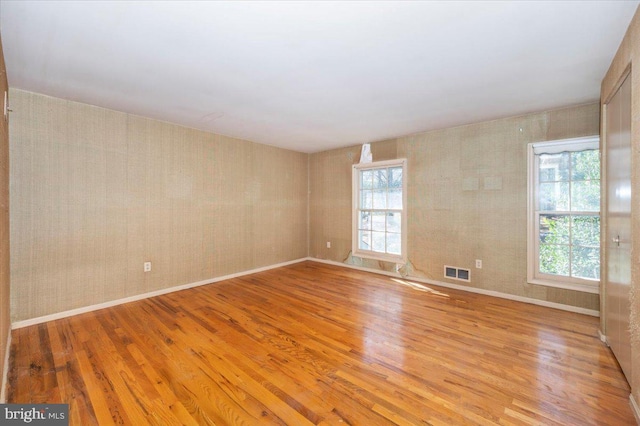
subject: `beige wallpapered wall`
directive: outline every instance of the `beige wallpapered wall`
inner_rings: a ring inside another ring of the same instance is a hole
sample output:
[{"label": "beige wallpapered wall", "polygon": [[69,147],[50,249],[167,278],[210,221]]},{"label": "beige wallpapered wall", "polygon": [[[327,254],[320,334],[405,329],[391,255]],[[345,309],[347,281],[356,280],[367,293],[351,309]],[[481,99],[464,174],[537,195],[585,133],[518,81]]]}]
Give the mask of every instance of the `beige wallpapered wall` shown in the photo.
[{"label": "beige wallpapered wall", "polygon": [[[308,244],[307,229],[308,155],[217,135],[97,107],[12,89],[11,152],[11,300],[13,321],[27,319],[278,263],[306,257]],[[152,272],[143,273],[144,261],[152,261]]]},{"label": "beige wallpapered wall", "polygon": [[[12,166],[12,287],[13,321],[26,319],[303,257],[307,255],[307,155],[229,138],[96,107],[12,89],[14,113],[11,128]],[[584,106],[424,133],[373,144],[374,159],[409,158],[409,274],[441,281],[444,263],[473,269],[471,286],[598,310],[598,296],[526,284],[526,146],[528,142],[598,134],[598,104]],[[348,255],[351,247],[351,164],[359,160],[359,146],[309,155],[309,248],[312,257],[358,263]],[[142,262],[152,260],[152,273],[142,273]],[[393,265],[364,262],[364,266],[391,269]],[[472,268],[477,257],[483,260],[483,270]]]},{"label": "beige wallpapered wall", "polygon": [[[6,344],[11,325],[10,316],[10,256],[9,197],[9,148],[8,127],[7,122],[4,117],[3,106],[0,113],[0,371],[4,371],[4,364],[6,349]],[[6,70],[1,40],[0,42],[0,99],[0,103],[4,103],[4,93],[8,90]]]},{"label": "beige wallpapered wall", "polygon": [[616,91],[618,85],[629,66],[631,66],[632,103],[631,107],[632,179],[632,221],[631,280],[632,284],[630,297],[631,309],[630,327],[631,332],[632,371],[631,386],[635,401],[640,405],[640,252],[638,248],[640,244],[640,107],[640,7],[636,12],[616,55],[602,83],[601,94],[601,101],[604,105]]},{"label": "beige wallpapered wall", "polygon": [[[599,309],[598,295],[527,284],[527,143],[599,134],[599,104],[587,105],[423,133],[372,144],[373,161],[404,157],[408,159],[408,257],[411,264],[405,272],[412,276],[447,282],[595,310]],[[310,256],[392,271],[395,265],[351,258],[351,165],[359,161],[360,146],[312,154],[310,158]],[[444,278],[444,264],[471,269],[471,284]],[[483,261],[483,269],[475,269],[475,258]],[[326,248],[327,241],[331,242],[331,248]]]}]

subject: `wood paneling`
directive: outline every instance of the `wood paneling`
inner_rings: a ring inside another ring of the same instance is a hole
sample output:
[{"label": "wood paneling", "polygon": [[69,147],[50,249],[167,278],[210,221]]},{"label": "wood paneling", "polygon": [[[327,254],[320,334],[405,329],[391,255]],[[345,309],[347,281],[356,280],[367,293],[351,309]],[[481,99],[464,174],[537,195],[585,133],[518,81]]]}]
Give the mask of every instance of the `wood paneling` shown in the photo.
[{"label": "wood paneling", "polygon": [[608,348],[597,339],[597,318],[470,293],[426,286],[382,276],[313,262],[306,262],[13,331],[10,402],[70,402],[71,424],[291,424],[427,424],[441,425],[464,424],[626,425],[634,422],[628,402],[629,388]]}]

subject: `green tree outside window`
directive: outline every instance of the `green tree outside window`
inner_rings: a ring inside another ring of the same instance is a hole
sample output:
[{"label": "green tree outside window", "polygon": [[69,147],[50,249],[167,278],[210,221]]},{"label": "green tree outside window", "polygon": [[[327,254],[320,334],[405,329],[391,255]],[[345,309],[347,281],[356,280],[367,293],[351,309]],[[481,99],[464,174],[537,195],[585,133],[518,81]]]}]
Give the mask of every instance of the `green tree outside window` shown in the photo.
[{"label": "green tree outside window", "polygon": [[538,181],[539,195],[539,269],[541,273],[571,277],[599,280],[600,276],[600,167],[599,150],[590,150],[539,155]]}]

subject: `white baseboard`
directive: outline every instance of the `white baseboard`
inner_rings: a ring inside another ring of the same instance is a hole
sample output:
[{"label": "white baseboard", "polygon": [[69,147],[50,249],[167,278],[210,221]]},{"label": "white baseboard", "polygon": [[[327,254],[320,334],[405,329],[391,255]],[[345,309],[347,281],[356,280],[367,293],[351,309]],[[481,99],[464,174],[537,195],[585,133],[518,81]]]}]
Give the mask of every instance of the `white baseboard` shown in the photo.
[{"label": "white baseboard", "polygon": [[369,272],[398,278],[407,279],[418,282],[480,294],[516,301],[543,306],[566,311],[583,314],[591,316],[599,317],[599,311],[552,302],[504,293],[496,291],[477,288],[449,283],[412,276],[402,276],[398,273],[357,266],[329,260],[314,258],[310,257],[308,260]]},{"label": "white baseboard", "polygon": [[8,335],[6,344],[6,348],[4,356],[4,361],[2,375],[2,381],[0,393],[0,404],[6,404],[6,393],[9,370],[9,367],[11,343],[11,330],[8,330]]},{"label": "white baseboard", "polygon": [[608,346],[607,336],[605,334],[604,335],[600,329],[598,329],[598,333],[600,340]]},{"label": "white baseboard", "polygon": [[598,311],[530,298],[489,290],[481,289],[411,276],[403,277],[398,273],[357,266],[334,261],[309,257],[298,259],[241,272],[159,290],[74,309],[20,321],[12,322],[12,329],[16,329],[76,315],[148,298],[230,279],[242,276],[286,266],[308,260],[323,263],[384,275],[399,278],[404,278],[428,284],[486,295],[568,311],[599,317]]},{"label": "white baseboard", "polygon": [[636,420],[637,424],[640,425],[640,407],[636,401],[632,393],[629,397],[630,401],[630,404]]},{"label": "white baseboard", "polygon": [[285,262],[236,273],[196,282],[167,288],[123,298],[101,303],[56,313],[30,319],[18,321],[12,323],[12,329],[16,329],[72,316],[102,309],[165,294],[214,283],[255,273],[269,270],[309,260],[307,257]]}]

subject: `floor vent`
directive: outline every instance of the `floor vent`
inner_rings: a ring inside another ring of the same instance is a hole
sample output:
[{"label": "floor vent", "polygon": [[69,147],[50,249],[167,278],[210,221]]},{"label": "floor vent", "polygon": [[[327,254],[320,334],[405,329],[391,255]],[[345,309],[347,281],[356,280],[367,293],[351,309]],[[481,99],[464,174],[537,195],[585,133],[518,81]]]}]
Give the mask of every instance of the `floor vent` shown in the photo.
[{"label": "floor vent", "polygon": [[470,282],[470,270],[462,268],[455,267],[444,265],[444,274],[445,278],[448,278],[468,282]]}]

